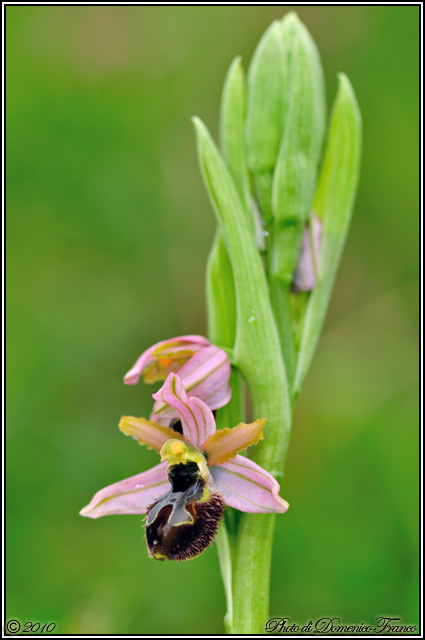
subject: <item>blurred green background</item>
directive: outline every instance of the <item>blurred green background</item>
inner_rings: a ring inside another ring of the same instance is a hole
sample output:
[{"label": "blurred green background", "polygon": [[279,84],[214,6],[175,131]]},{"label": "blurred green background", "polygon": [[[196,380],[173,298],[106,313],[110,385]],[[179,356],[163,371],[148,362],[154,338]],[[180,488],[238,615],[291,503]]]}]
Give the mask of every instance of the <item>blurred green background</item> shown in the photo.
[{"label": "blurred green background", "polygon": [[[199,173],[190,116],[200,115],[216,136],[221,88],[228,65],[236,54],[242,54],[245,68],[265,28],[293,7],[7,6],[7,50],[7,618],[56,623],[58,633],[221,633],[225,604],[214,546],[198,559],[185,563],[158,563],[148,559],[139,515],[88,520],[77,514],[99,488],[145,469],[159,460],[117,429],[120,416],[149,414],[153,389],[146,386],[124,387],[122,377],[143,350],[159,339],[190,333],[205,333],[204,269],[215,225]],[[352,226],[320,346],[297,406],[282,495],[292,504],[288,514],[278,519],[273,560],[271,614],[300,624],[325,616],[338,616],[346,623],[372,623],[379,614],[402,618],[405,623],[418,624],[418,117],[419,7],[295,7],[320,47],[331,106],[340,70],[346,71],[355,89],[364,119],[364,149],[361,181]]]}]

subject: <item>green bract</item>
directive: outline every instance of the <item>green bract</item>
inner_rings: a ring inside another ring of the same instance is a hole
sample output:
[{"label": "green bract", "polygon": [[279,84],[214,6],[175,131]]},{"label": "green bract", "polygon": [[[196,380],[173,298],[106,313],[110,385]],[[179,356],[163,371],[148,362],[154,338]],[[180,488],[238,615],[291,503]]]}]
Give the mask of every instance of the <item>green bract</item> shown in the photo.
[{"label": "green bract", "polygon": [[[247,82],[248,88],[248,102],[246,124],[246,136],[249,168],[254,175],[272,172],[277,158],[283,129],[283,107],[286,81],[283,60],[283,46],[281,34],[281,24],[277,20],[270,25],[262,38],[254,54],[249,70]],[[261,129],[257,126],[261,121]]]},{"label": "green bract", "polygon": [[359,177],[361,145],[361,114],[351,85],[345,74],[340,74],[338,92],[332,114],[326,150],[314,204],[315,211],[323,223],[322,242],[320,258],[321,265],[317,284],[309,300],[304,321],[293,392],[296,396],[301,392],[301,386],[310,364],[319,338],[348,229]]},{"label": "green bract", "polygon": [[317,50],[307,29],[291,14],[282,25],[282,36],[288,33],[290,44],[285,60],[288,78],[284,127],[277,162],[274,170],[272,192],[273,229],[270,250],[270,271],[272,277],[277,277],[287,285],[291,285],[300,250],[304,225],[310,216],[316,182],[317,170],[325,127],[325,98],[323,74]]},{"label": "green bract", "polygon": [[[246,99],[245,82],[241,60],[238,56],[232,63],[227,74],[224,85],[221,106],[220,129],[220,142],[223,155],[240,195],[246,211],[250,212],[250,190],[246,156],[246,148],[244,143],[245,129]],[[247,212],[248,225],[252,219]]]}]

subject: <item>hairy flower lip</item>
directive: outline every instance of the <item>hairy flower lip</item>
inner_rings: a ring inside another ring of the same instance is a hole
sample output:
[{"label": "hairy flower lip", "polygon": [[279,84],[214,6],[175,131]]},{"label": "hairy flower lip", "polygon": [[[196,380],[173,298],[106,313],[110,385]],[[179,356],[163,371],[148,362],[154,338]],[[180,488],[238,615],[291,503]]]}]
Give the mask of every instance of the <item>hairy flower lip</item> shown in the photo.
[{"label": "hairy flower lip", "polygon": [[203,480],[198,478],[188,489],[182,492],[171,490],[164,495],[148,509],[145,526],[148,551],[149,556],[162,561],[166,559],[180,561],[194,558],[201,554],[212,542],[217,532],[219,524],[223,515],[225,504],[221,495],[217,492],[205,487]]}]

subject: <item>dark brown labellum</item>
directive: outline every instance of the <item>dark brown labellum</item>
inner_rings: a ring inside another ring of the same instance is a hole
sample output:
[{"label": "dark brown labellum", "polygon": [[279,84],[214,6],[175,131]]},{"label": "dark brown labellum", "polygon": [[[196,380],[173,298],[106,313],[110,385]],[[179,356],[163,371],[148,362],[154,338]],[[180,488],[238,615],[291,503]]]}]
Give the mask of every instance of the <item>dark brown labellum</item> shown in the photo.
[{"label": "dark brown labellum", "polygon": [[189,461],[185,464],[179,464],[170,468],[168,474],[172,488],[148,509],[146,520],[146,537],[149,555],[159,560],[183,560],[195,557],[203,552],[215,537],[225,506],[222,496],[210,488],[200,474],[196,463]]}]

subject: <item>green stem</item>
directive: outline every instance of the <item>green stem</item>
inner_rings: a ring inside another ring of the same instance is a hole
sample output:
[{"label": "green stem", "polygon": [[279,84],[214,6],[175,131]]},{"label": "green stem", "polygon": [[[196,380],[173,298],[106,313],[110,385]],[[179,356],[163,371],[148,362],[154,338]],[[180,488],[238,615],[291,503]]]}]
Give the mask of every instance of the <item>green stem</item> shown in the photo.
[{"label": "green stem", "polygon": [[[264,628],[268,618],[269,605],[270,571],[275,519],[275,514],[251,514],[243,513],[240,518],[236,554],[234,565],[233,603],[234,611],[233,625],[234,633],[245,634],[264,633]],[[273,445],[267,445],[268,432],[263,446],[254,448],[252,459],[260,465],[272,472],[275,477],[281,478],[283,474],[283,466],[289,443],[291,420],[282,406],[276,406],[282,402],[283,391],[274,398],[275,406],[272,410],[273,401],[251,376],[250,387],[254,416],[268,415],[269,419],[266,428],[280,415],[284,421],[282,424],[284,436],[280,443],[279,451],[281,458],[277,466],[274,455],[277,448],[273,450]],[[269,463],[273,459],[273,466]]]},{"label": "green stem", "polygon": [[240,634],[263,634],[268,617],[271,561],[275,519],[275,514],[242,514],[238,530],[238,543],[234,567],[234,609],[233,632]]},{"label": "green stem", "polygon": [[269,275],[269,281],[270,299],[279,335],[282,353],[285,365],[289,385],[292,384],[295,368],[295,356],[294,335],[291,305],[291,296],[290,287],[279,279]]},{"label": "green stem", "polygon": [[231,634],[233,633],[233,591],[232,568],[232,554],[230,537],[225,524],[223,520],[220,526],[216,539],[219,562],[226,598],[226,603],[227,611],[224,620],[224,624],[226,633]]}]

